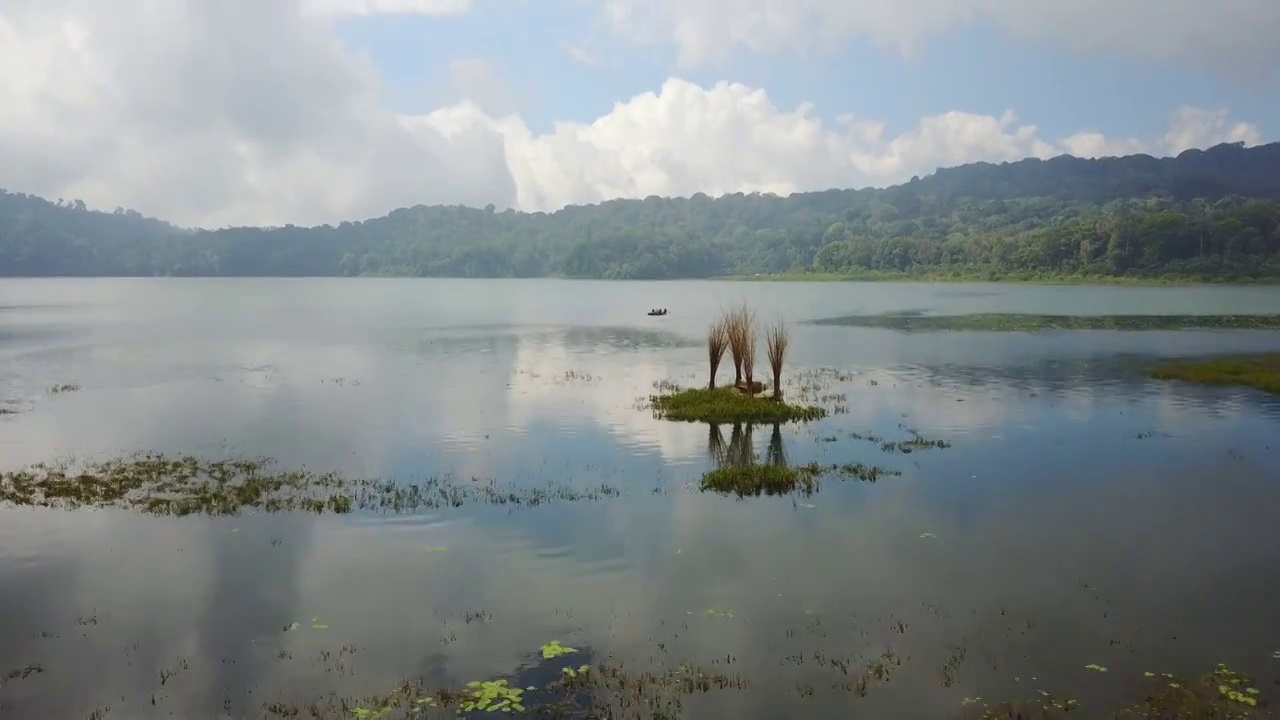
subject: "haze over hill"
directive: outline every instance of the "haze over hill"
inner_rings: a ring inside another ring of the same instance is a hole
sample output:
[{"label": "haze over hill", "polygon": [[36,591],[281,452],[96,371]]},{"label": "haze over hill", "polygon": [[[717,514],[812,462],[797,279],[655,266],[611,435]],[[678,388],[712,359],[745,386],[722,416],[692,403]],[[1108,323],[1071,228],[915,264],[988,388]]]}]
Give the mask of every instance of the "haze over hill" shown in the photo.
[{"label": "haze over hill", "polygon": [[10,276],[76,275],[299,276],[386,275],[484,277],[700,278],[725,275],[811,271],[847,274],[948,274],[983,277],[1079,275],[1240,279],[1280,277],[1280,142],[1248,148],[1237,142],[1163,158],[1140,155],[1090,160],[1065,156],[1000,164],[978,163],[948,169],[889,188],[799,193],[786,197],[758,193],[615,201],[534,213],[451,206],[401,208],[384,217],[333,226],[186,230],[121,209],[108,213],[89,211],[82,202],[54,203],[25,194],[0,195],[0,273]]}]

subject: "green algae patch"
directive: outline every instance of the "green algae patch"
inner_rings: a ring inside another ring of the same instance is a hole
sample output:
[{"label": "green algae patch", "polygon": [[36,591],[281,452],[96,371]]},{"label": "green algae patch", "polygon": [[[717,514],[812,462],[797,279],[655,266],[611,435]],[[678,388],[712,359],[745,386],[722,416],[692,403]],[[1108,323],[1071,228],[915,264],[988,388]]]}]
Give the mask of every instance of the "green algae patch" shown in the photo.
[{"label": "green algae patch", "polygon": [[810,324],[890,329],[905,332],[984,331],[995,332],[1032,332],[1062,330],[1166,331],[1201,329],[1280,330],[1280,314],[1246,315],[1057,315],[1010,313],[988,313],[953,315],[932,315],[908,312],[876,315],[853,315],[814,320]]},{"label": "green algae patch", "polygon": [[649,396],[649,404],[658,419],[677,421],[719,423],[777,423],[806,422],[820,419],[826,416],[826,410],[820,407],[790,404],[763,394],[749,395],[734,387],[709,389],[703,388],[675,389],[661,394]]},{"label": "green algae patch", "polygon": [[1280,352],[1258,354],[1225,356],[1207,358],[1170,361],[1147,369],[1147,374],[1153,378],[1163,380],[1175,380],[1200,385],[1249,387],[1280,395]]},{"label": "green algae patch", "polygon": [[234,515],[246,510],[269,512],[293,511],[342,514],[360,510],[400,513],[460,506],[469,503],[529,507],[555,501],[593,500],[620,496],[621,490],[606,484],[585,488],[551,484],[544,486],[512,487],[481,478],[458,480],[448,475],[411,483],[278,468],[270,458],[223,460],[207,460],[192,456],[171,457],[145,453],[119,459],[74,465],[68,463],[35,465],[19,470],[0,473],[0,504],[68,509],[87,508],[119,508],[160,515]]}]

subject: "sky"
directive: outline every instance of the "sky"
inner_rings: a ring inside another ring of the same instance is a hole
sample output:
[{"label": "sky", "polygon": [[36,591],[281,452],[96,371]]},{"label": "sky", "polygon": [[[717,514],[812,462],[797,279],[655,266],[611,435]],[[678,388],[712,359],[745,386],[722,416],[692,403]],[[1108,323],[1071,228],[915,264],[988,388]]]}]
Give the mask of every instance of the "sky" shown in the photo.
[{"label": "sky", "polygon": [[886,186],[957,164],[1051,156],[1168,155],[1225,142],[1265,143],[1280,137],[1280,2],[1273,0],[527,0],[3,0],[0,4],[0,189],[84,202],[96,209],[130,208],[186,226],[322,224],[380,216],[400,206],[450,204],[543,212],[615,198]]}]

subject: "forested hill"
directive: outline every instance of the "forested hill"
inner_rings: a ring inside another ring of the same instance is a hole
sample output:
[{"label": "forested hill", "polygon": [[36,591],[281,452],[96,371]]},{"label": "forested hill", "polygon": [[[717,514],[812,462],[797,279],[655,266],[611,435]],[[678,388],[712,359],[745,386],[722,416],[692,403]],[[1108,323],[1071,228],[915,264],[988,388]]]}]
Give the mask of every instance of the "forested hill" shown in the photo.
[{"label": "forested hill", "polygon": [[485,277],[546,275],[609,278],[673,278],[804,271],[857,275],[931,274],[975,277],[1164,276],[1210,279],[1280,278],[1280,143],[1248,148],[1233,143],[1159,159],[1144,155],[1089,160],[1066,157],[999,164],[979,163],[949,169],[888,189],[834,190],[779,197],[762,193],[612,201],[592,206],[572,206],[551,214],[437,206],[400,209],[380,218],[331,226],[185,231],[129,211],[91,212],[78,202],[56,204],[27,195],[0,193],[0,275],[207,275],[240,276],[391,275]]}]

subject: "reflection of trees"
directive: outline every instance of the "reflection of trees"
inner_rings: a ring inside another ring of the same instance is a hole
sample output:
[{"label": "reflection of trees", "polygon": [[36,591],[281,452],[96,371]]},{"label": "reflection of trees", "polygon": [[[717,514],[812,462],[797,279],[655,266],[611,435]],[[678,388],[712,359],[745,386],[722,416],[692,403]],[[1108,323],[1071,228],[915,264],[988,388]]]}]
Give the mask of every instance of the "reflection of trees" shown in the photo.
[{"label": "reflection of trees", "polygon": [[786,466],[787,462],[783,443],[780,423],[774,423],[772,427],[767,453],[767,462],[772,465],[779,466]]},{"label": "reflection of trees", "polygon": [[[733,423],[726,444],[720,424],[708,424],[708,452],[716,467],[731,466],[747,466],[757,463],[757,458],[754,447],[754,435],[755,425],[751,423]],[[766,453],[766,462],[773,465],[787,465],[780,423],[773,423]]]}]

